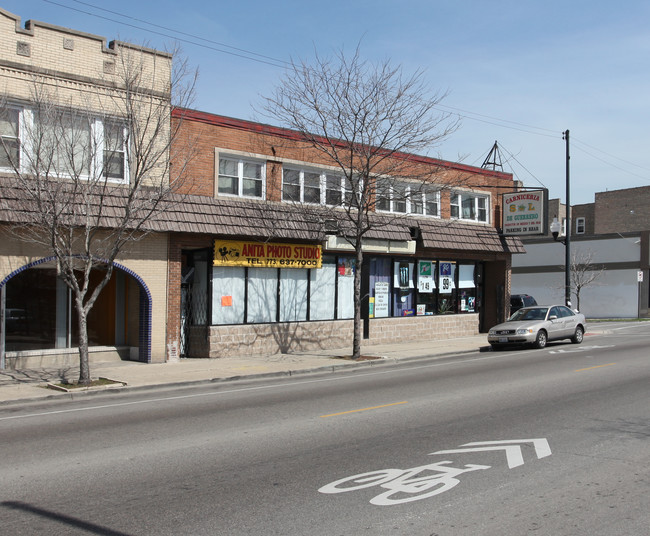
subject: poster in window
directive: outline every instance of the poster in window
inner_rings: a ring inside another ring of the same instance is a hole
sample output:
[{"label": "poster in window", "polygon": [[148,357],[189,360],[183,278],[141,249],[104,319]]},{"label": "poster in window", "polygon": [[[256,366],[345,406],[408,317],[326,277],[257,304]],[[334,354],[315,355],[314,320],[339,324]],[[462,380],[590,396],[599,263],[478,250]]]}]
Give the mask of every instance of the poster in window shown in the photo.
[{"label": "poster in window", "polygon": [[375,282],[374,313],[375,318],[389,317],[389,282]]},{"label": "poster in window", "polygon": [[439,292],[442,294],[451,294],[454,287],[453,280],[453,263],[449,262],[440,262],[439,269],[440,276],[439,281]]},{"label": "poster in window", "polygon": [[351,258],[343,258],[339,260],[337,267],[339,276],[353,276],[354,274],[355,263],[355,259]]},{"label": "poster in window", "polygon": [[399,285],[400,289],[409,289],[409,283],[410,279],[409,274],[409,262],[399,262]]},{"label": "poster in window", "polygon": [[433,262],[431,261],[418,261],[418,291],[421,293],[433,293],[435,287],[435,283],[432,266]]}]

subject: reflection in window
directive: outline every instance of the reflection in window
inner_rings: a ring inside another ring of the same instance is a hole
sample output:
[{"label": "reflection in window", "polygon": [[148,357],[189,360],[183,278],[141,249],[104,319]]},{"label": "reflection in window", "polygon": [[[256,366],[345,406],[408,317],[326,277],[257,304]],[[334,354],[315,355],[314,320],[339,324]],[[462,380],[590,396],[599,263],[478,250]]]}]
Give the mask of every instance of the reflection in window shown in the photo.
[{"label": "reflection in window", "polygon": [[488,210],[487,197],[479,195],[467,193],[452,193],[450,197],[450,214],[452,218],[473,221],[484,222],[488,222]]},{"label": "reflection in window", "polygon": [[262,198],[264,194],[263,190],[264,184],[264,165],[258,162],[246,161],[241,159],[222,157],[219,161],[218,193],[221,194],[245,197]]}]

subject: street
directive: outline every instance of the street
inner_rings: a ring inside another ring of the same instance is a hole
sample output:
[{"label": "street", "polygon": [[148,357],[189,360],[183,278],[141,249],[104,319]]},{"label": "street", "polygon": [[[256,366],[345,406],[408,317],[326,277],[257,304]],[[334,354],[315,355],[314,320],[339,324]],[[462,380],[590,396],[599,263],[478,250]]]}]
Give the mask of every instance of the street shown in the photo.
[{"label": "street", "polygon": [[467,354],[463,356],[327,374],[141,392],[0,409],[0,533],[10,535],[55,534],[158,535],[489,535],[642,535],[650,524],[650,358],[650,323],[613,323],[605,333],[586,336],[583,344],[551,343],[543,350],[521,349]]}]

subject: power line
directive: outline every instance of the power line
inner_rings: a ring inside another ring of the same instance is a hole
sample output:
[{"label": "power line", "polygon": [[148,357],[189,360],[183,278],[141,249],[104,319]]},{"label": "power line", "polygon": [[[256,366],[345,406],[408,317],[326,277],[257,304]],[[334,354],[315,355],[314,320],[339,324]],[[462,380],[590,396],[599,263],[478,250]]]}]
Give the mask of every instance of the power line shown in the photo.
[{"label": "power line", "polygon": [[[291,66],[291,62],[275,58],[233,46],[169,27],[160,25],[141,19],[79,0],[70,0],[76,3],[122,18],[163,30],[164,32],[147,28],[60,3],[53,0],[43,0],[47,3],[90,16],[126,26],[218,52],[279,68],[286,68]],[[447,105],[440,104],[436,106],[459,117],[529,134],[554,138],[559,134],[554,130],[486,115]],[[644,180],[650,179],[624,169],[576,145],[576,148],[595,159],[620,171]],[[573,138],[573,140],[593,150],[630,165],[646,171],[650,170],[644,167],[620,158]],[[512,158],[536,180],[543,184],[510,153]],[[187,38],[178,37],[178,34]]]},{"label": "power line", "polygon": [[[291,64],[288,62],[266,57],[266,56],[209,40],[195,35],[182,32],[142,21],[152,26],[167,30],[177,34],[190,36],[194,39],[215,44],[219,46],[213,46],[172,35],[108,17],[73,7],[50,0],[43,0],[47,3],[90,16],[119,24],[182,42],[249,60],[277,67],[284,68]],[[124,18],[128,18],[134,20],[140,20],[119,13],[106,10],[89,4],[84,4],[99,9],[109,12]],[[239,50],[241,53],[226,50],[218,47],[227,47],[235,50]]]}]

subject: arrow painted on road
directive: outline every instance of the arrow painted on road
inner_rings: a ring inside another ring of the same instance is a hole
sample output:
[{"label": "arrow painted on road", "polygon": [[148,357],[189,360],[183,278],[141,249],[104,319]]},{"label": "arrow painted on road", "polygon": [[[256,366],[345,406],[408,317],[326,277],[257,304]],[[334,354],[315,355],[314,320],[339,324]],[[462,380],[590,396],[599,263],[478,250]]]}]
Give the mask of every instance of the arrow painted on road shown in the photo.
[{"label": "arrow painted on road", "polygon": [[535,439],[505,440],[494,441],[476,442],[468,443],[460,446],[470,448],[463,448],[448,450],[436,451],[428,455],[443,454],[449,454],[473,452],[504,450],[505,452],[509,468],[517,467],[524,464],[523,456],[520,443],[533,443],[535,450],[538,459],[551,455],[551,450],[547,440],[543,438]]},{"label": "arrow painted on road", "polygon": [[613,348],[615,345],[611,345],[597,346],[599,345],[589,346],[585,345],[578,348],[564,349],[552,350],[548,352],[552,354],[575,353],[581,353],[589,350],[596,349],[602,349]]}]

